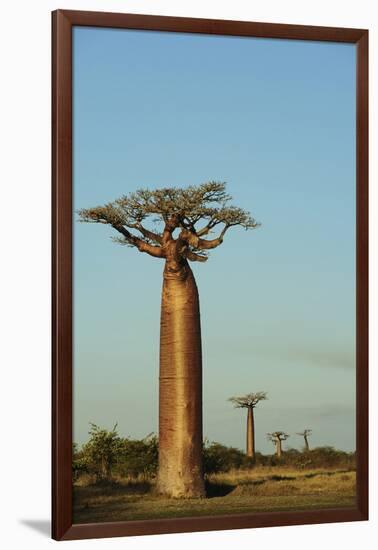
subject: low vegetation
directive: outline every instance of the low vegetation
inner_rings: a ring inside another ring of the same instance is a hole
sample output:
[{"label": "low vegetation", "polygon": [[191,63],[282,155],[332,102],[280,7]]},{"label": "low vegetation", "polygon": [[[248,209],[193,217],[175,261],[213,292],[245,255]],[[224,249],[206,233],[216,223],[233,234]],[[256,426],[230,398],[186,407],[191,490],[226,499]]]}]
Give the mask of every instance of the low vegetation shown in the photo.
[{"label": "low vegetation", "polygon": [[88,478],[84,477],[74,486],[74,523],[81,523],[198,516],[247,513],[254,512],[353,507],[355,503],[355,472],[339,470],[311,470],[301,473],[286,467],[269,467],[259,466],[250,471],[246,470],[231,470],[227,472],[206,475],[206,483],[207,499],[176,499],[157,496],[154,491],[154,479],[148,480],[140,478],[129,480],[123,478],[92,484]]},{"label": "low vegetation", "polygon": [[203,451],[207,498],[177,499],[158,496],[155,491],[158,454],[158,439],[152,434],[141,440],[119,437],[116,426],[111,432],[92,425],[88,442],[79,449],[74,445],[73,460],[74,492],[74,522],[80,523],[225,514],[270,511],[352,507],[355,502],[355,455],[327,447],[320,447],[307,451],[288,449],[281,456],[256,454],[253,460],[239,449],[205,441]]}]

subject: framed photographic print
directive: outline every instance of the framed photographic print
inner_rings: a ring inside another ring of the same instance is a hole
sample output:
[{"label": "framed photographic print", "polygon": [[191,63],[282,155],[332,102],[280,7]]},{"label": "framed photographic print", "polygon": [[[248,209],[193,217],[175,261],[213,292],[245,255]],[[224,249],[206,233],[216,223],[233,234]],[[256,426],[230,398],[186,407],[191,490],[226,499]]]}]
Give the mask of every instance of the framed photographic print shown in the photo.
[{"label": "framed photographic print", "polygon": [[368,30],[58,10],[53,13],[52,97],[53,289],[53,536],[56,540],[364,520],[368,513]]}]

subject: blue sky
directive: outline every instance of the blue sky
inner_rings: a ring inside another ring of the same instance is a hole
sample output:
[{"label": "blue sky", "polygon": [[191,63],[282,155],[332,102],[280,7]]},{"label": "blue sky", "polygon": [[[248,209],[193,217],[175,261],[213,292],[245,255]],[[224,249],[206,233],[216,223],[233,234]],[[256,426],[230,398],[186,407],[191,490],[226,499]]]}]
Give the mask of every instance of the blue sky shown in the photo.
[{"label": "blue sky", "polygon": [[[249,210],[262,225],[254,231],[230,230],[222,246],[213,251],[207,263],[192,265],[200,292],[203,347],[204,389],[204,434],[207,438],[243,448],[245,439],[245,415],[228,404],[227,397],[265,389],[270,398],[256,409],[256,447],[263,452],[273,452],[264,434],[281,428],[292,435],[285,445],[300,448],[303,441],[294,433],[305,428],[313,428],[312,445],[331,445],[348,450],[355,449],[354,393],[355,387],[355,53],[354,45],[104,29],[74,28],[74,209],[99,205],[141,187],[185,186],[211,180],[226,181],[235,204]],[[139,438],[157,430],[159,322],[163,261],[114,244],[108,226],[74,223],[74,439],[80,443],[86,440],[89,421],[111,428],[117,420],[121,435]]]}]

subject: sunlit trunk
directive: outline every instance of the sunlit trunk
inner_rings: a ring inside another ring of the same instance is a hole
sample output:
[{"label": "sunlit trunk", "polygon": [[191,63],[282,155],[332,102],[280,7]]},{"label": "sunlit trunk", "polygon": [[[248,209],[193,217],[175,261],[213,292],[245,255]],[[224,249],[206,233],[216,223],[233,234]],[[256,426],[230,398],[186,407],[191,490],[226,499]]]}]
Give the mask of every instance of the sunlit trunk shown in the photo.
[{"label": "sunlit trunk", "polygon": [[255,443],[254,420],[254,412],[252,407],[248,407],[247,424],[247,441],[246,443],[247,449],[246,453],[248,457],[252,458],[254,461],[255,457]]},{"label": "sunlit trunk", "polygon": [[180,269],[170,270],[167,262],[164,275],[161,310],[159,400],[159,465],[157,485],[158,492],[174,497],[201,497],[205,495],[202,462],[202,364],[200,318],[198,291],[192,271],[186,261]]},{"label": "sunlit trunk", "polygon": [[276,453],[278,458],[281,458],[282,452],[282,444],[281,440],[278,439],[276,442]]}]

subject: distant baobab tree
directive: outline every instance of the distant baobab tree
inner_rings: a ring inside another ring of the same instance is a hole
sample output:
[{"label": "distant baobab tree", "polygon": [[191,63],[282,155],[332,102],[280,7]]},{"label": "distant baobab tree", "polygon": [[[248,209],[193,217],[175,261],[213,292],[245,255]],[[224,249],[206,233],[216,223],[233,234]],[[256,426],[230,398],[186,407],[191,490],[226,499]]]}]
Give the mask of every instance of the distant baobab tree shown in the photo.
[{"label": "distant baobab tree", "polygon": [[290,435],[282,431],[275,431],[275,432],[267,434],[267,438],[275,444],[276,448],[276,454],[278,458],[280,458],[282,454],[282,441],[287,440],[289,436]]},{"label": "distant baobab tree", "polygon": [[246,446],[246,453],[254,462],[255,458],[255,438],[254,415],[254,409],[259,402],[267,399],[267,392],[259,392],[255,393],[251,393],[244,396],[236,397],[232,397],[228,400],[233,403],[236,408],[246,408],[248,412],[247,413],[247,423]]},{"label": "distant baobab tree", "polygon": [[305,448],[305,451],[309,451],[310,449],[309,445],[308,438],[312,433],[312,429],[304,429],[303,432],[297,432],[297,435],[303,436],[305,444],[304,450]]},{"label": "distant baobab tree", "polygon": [[[103,206],[79,210],[80,221],[110,225],[120,236],[115,241],[151,256],[165,261],[162,292],[160,334],[159,419],[159,463],[157,491],[175,497],[200,497],[205,495],[202,459],[202,361],[199,299],[196,283],[189,262],[206,262],[208,251],[221,245],[227,230],[236,226],[254,230],[258,225],[248,212],[230,204],[231,197],[226,192],[225,183],[211,182],[184,188],[166,188],[154,190],[140,189]],[[219,235],[212,239],[203,238],[219,227]],[[156,228],[150,224],[159,224]]]}]

